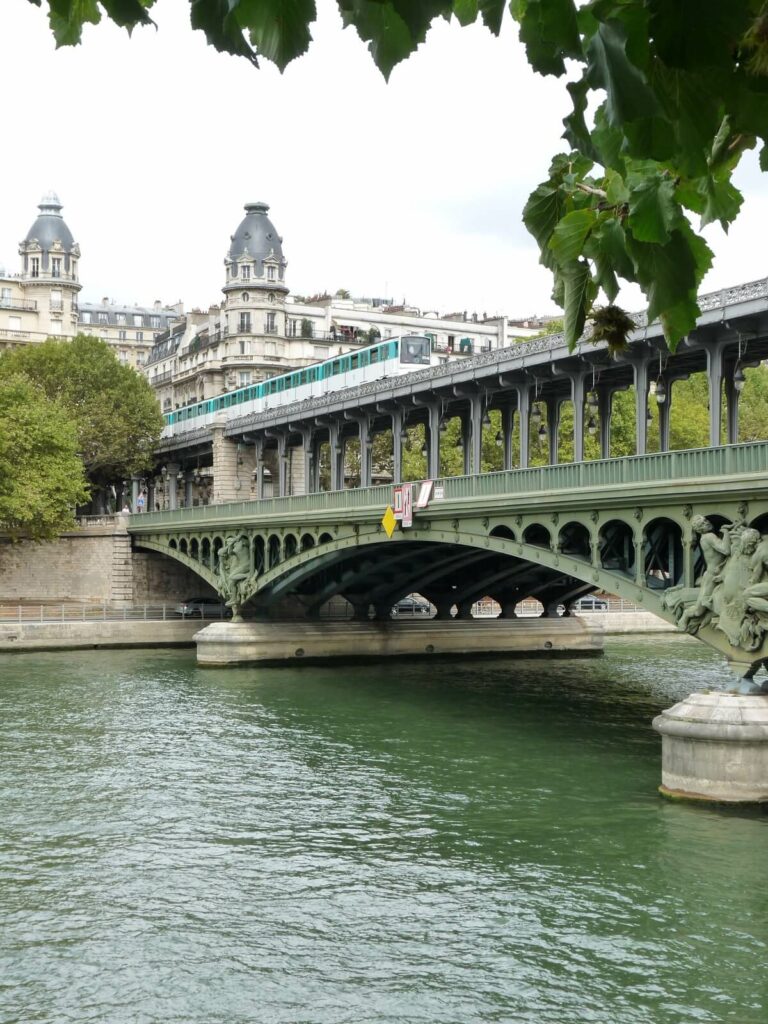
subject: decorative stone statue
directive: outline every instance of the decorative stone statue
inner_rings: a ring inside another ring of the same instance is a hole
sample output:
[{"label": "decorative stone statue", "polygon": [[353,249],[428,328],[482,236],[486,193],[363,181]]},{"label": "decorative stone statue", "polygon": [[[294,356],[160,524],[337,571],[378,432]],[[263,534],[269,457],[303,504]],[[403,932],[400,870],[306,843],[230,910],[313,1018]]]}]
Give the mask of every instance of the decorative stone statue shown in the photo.
[{"label": "decorative stone statue", "polygon": [[217,587],[226,604],[233,609],[233,621],[243,621],[240,612],[242,607],[252,595],[256,588],[258,572],[252,568],[249,537],[245,534],[239,534],[227,538],[218,553],[217,570],[218,581]]},{"label": "decorative stone statue", "polygon": [[676,617],[679,629],[695,634],[705,626],[711,626],[725,634],[731,646],[746,652],[757,652],[768,639],[768,539],[742,521],[724,525],[719,537],[706,517],[696,516],[692,521],[692,528],[699,536],[699,544],[705,563],[705,570],[694,588],[674,587],[666,591],[662,602]]}]

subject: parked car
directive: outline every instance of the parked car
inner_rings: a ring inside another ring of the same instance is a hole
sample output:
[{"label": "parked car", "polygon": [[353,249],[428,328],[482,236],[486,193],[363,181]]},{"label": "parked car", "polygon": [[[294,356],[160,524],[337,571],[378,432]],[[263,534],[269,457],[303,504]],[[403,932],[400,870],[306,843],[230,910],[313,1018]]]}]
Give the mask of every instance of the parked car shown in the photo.
[{"label": "parked car", "polygon": [[574,611],[604,611],[608,609],[608,603],[606,599],[589,596],[579,599],[574,606]]},{"label": "parked car", "polygon": [[221,619],[231,617],[232,612],[225,604],[214,597],[188,598],[175,606],[175,612],[183,617],[198,617],[202,619]]},{"label": "parked car", "polygon": [[392,617],[403,616],[407,617],[414,616],[430,616],[432,608],[430,604],[421,600],[413,598],[406,598],[396,603],[392,610]]}]

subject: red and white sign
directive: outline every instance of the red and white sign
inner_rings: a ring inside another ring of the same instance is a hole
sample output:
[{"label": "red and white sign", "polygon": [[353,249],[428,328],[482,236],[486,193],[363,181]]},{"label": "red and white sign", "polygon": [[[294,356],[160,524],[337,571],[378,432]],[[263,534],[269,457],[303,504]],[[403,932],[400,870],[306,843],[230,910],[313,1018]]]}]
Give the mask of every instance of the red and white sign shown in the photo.
[{"label": "red and white sign", "polygon": [[401,524],[403,528],[412,527],[413,523],[412,484],[402,484],[402,509]]},{"label": "red and white sign", "polygon": [[403,500],[403,489],[402,485],[397,485],[394,487],[393,502],[393,511],[396,520],[400,521],[402,520]]}]

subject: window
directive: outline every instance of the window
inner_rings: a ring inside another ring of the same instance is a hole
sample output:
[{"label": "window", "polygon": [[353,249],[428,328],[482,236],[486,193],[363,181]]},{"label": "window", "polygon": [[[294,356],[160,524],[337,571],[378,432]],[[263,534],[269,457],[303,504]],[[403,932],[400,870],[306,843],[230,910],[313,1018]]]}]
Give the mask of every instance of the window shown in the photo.
[{"label": "window", "polygon": [[154,315],[150,317],[150,326],[155,329],[160,328],[161,324],[161,320],[160,316]]},{"label": "window", "polygon": [[57,258],[52,258],[52,269],[51,276],[54,278],[61,278],[61,267],[62,261],[60,257],[55,257]]},{"label": "window", "polygon": [[250,333],[251,329],[251,316],[249,312],[242,312],[239,317],[239,333]]},{"label": "window", "polygon": [[269,292],[268,295],[268,300],[271,304],[275,302],[275,293],[273,292]]},{"label": "window", "polygon": [[51,289],[49,304],[51,312],[61,312],[63,308],[62,293],[60,289]]},{"label": "window", "polygon": [[136,327],[143,327],[143,318],[141,314],[137,314],[133,316],[133,325]]},{"label": "window", "polygon": [[0,289],[0,300],[4,301],[10,301],[11,297],[11,289],[8,287],[4,287]]},{"label": "window", "polygon": [[9,328],[12,332],[16,332],[21,331],[21,316],[9,316]]},{"label": "window", "polygon": [[245,303],[249,301],[250,297],[249,293],[245,290],[241,295],[241,301]]},{"label": "window", "polygon": [[249,354],[248,350],[249,348],[249,344],[246,340],[242,339],[239,342],[239,349],[240,355]]},{"label": "window", "polygon": [[126,320],[126,315],[123,313],[116,313],[116,321],[118,325],[125,324]]},{"label": "window", "polygon": [[118,340],[123,341],[127,340],[127,332],[124,330],[119,330],[118,333]]},{"label": "window", "polygon": [[286,335],[289,337],[296,337],[298,332],[298,321],[294,319],[286,319]]},{"label": "window", "polygon": [[108,313],[104,312],[98,312],[98,323],[108,323]]},{"label": "window", "polygon": [[276,268],[271,265],[267,267],[267,278],[271,281],[276,279]]},{"label": "window", "polygon": [[277,329],[276,322],[276,314],[271,312],[267,312],[265,319],[265,329],[267,333],[275,333]]},{"label": "window", "polygon": [[81,314],[81,319],[84,324],[91,324],[91,313],[88,311],[83,311]]},{"label": "window", "polygon": [[136,341],[143,341],[143,332],[141,331],[137,331],[136,334]]},{"label": "window", "polygon": [[52,335],[57,335],[61,334],[62,329],[62,325],[60,320],[50,322],[49,330]]},{"label": "window", "polygon": [[240,387],[249,385],[251,381],[251,375],[250,371],[241,371],[239,374],[239,383]]},{"label": "window", "polygon": [[241,269],[241,275],[243,280],[250,280],[250,265],[244,264]]},{"label": "window", "polygon": [[320,346],[313,346],[313,357],[320,360],[324,360],[327,356],[327,351],[324,347]]},{"label": "window", "polygon": [[40,261],[39,257],[32,257],[30,263],[31,261],[31,276],[35,278],[39,277],[40,265]]}]

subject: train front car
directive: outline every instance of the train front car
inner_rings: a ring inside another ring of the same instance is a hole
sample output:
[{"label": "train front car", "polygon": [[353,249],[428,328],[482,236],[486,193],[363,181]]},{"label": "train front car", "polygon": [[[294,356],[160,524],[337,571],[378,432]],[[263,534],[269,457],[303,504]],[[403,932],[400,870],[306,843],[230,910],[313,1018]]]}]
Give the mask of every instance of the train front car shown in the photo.
[{"label": "train front car", "polygon": [[431,342],[429,337],[418,335],[407,335],[400,338],[400,364],[414,369],[418,366],[428,366],[431,362]]}]

